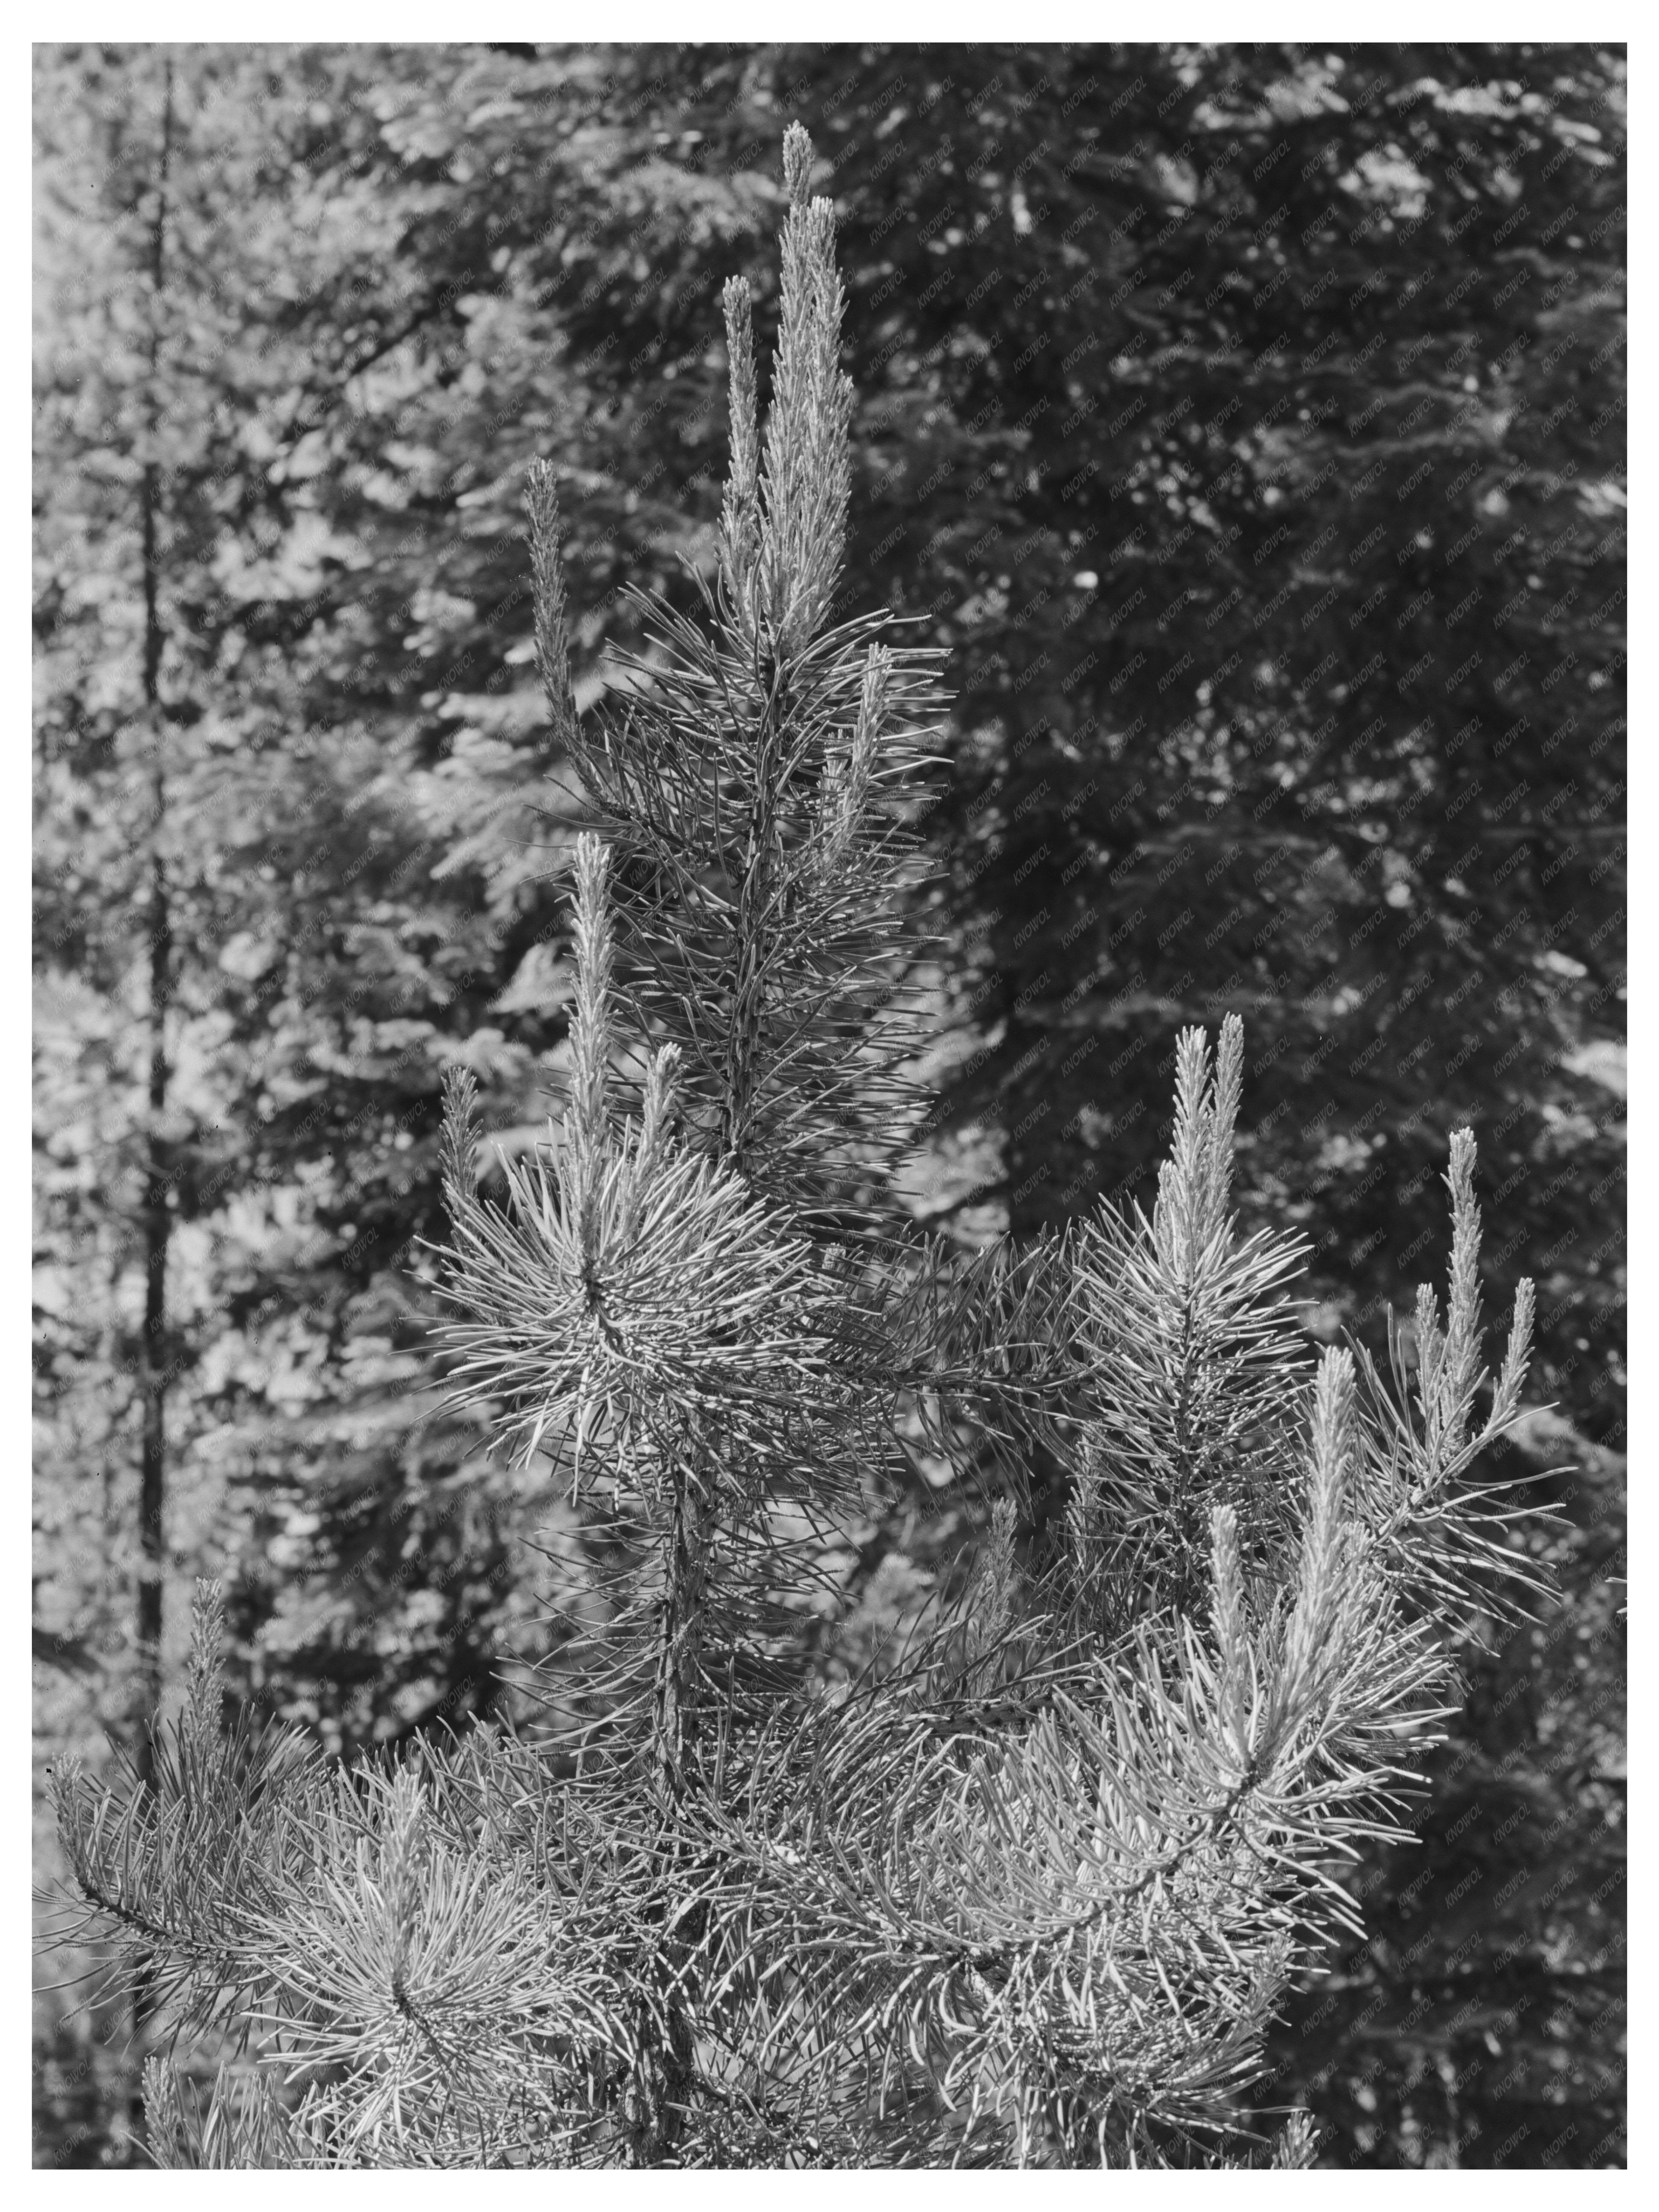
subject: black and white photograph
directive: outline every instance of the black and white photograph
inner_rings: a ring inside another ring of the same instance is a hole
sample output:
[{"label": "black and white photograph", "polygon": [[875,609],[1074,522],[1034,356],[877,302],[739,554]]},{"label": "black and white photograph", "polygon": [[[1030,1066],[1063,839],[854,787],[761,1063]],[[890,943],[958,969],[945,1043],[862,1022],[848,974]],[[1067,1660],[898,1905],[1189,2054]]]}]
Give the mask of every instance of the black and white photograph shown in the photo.
[{"label": "black and white photograph", "polygon": [[464,42],[444,12],[308,11],[155,38],[167,10],[89,11],[120,38],[78,43],[41,17],[32,49],[32,2168],[981,2173],[1621,2171],[1626,2167],[1626,47],[1553,10],[1561,40],[1101,42],[1110,10],[592,10],[505,7],[486,24],[597,37]]}]

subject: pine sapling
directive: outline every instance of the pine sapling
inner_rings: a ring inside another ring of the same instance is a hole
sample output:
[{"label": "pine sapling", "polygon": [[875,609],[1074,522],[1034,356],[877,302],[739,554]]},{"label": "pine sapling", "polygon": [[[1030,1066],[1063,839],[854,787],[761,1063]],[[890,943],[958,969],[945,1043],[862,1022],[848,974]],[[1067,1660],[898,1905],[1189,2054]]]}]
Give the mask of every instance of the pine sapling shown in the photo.
[{"label": "pine sapling", "polygon": [[[906,916],[919,783],[943,714],[934,665],[884,617],[841,613],[851,412],[830,205],[809,197],[810,143],[787,133],[780,337],[768,420],[760,424],[748,285],[726,288],[732,463],[700,622],[654,600],[617,712],[579,714],[572,686],[555,471],[532,471],[528,505],[541,681],[584,795],[574,861],[575,989],[565,1106],[543,1146],[480,1184],[481,1109],[470,1074],[448,1079],[444,1163],[451,1384],[507,1451],[553,1469],[566,1501],[569,1605],[538,1720],[425,1738],[399,1760],[331,1768],[297,1733],[220,1724],[216,1598],[203,1595],[189,1705],[149,1787],[61,1771],[54,1787],[82,1909],[183,2028],[233,2048],[205,2105],[158,2063],[146,2077],[151,2155],[167,2166],[1306,2166],[1314,2154],[1304,2117],[1257,2143],[1239,2120],[1275,2007],[1354,1908],[1337,1875],[1364,1837],[1394,1832],[1401,1790],[1446,1708],[1448,1619],[1514,1602],[1504,1521],[1471,1474],[1520,1407],[1531,1310],[1526,1287],[1485,1419],[1471,1137],[1453,1138],[1450,1300],[1419,1295],[1417,1375],[1387,1384],[1359,1349],[1311,1350],[1285,1297],[1301,1248],[1237,1228],[1230,1194],[1244,1049],[1238,1021],[1178,1041],[1174,1135],[1151,1217],[1100,1212],[1027,1250],[964,1255],[909,1224],[898,1189],[923,1103],[909,1074],[926,1036]],[[994,1501],[967,1589],[870,1666],[831,1664],[847,1545],[921,1452]],[[1067,1471],[1063,1543],[1021,1564],[1021,1468],[1040,1446]]]}]

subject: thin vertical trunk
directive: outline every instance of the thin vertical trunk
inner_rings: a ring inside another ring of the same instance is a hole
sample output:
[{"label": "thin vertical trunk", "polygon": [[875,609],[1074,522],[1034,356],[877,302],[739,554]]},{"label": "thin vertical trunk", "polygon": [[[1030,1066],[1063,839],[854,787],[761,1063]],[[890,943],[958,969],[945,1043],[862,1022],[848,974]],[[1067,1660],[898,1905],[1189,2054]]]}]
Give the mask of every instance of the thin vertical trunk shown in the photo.
[{"label": "thin vertical trunk", "polygon": [[[166,1401],[168,1361],[166,1338],[166,1278],[171,1225],[167,1161],[161,1128],[167,1099],[167,1017],[173,986],[171,908],[161,842],[167,794],[162,753],[160,674],[164,640],[159,601],[161,483],[154,455],[146,461],[141,483],[143,586],[145,618],[143,674],[145,713],[153,751],[148,980],[149,1079],[146,1176],[143,1213],[145,1268],[145,1310],[141,1358],[143,1419],[139,1517],[141,1556],[137,1602],[138,1695],[145,1722],[160,1702],[165,1548]],[[162,416],[157,389],[173,118],[173,63],[164,57],[162,132],[156,202],[150,237],[152,312],[149,357],[152,434]],[[141,1722],[137,1753],[143,1781],[154,1779],[148,1728]]]},{"label": "thin vertical trunk", "polygon": [[[159,853],[152,856],[150,871],[149,989],[149,1127],[143,1215],[145,1273],[144,1325],[141,1358],[143,1412],[139,1513],[141,1555],[137,1609],[137,1690],[143,1717],[153,1716],[161,1701],[165,1557],[167,1345],[166,1279],[171,1225],[167,1157],[160,1129],[169,1087],[165,1020],[172,991],[171,920],[165,865]],[[148,1726],[142,1722],[137,1750],[141,1778],[147,1784],[154,1782],[152,1746]],[[165,795],[159,766],[154,788],[158,809]]]},{"label": "thin vertical trunk", "polygon": [[[164,639],[159,599],[161,478],[153,453],[144,465],[140,492],[144,630],[143,678],[145,718],[152,750],[147,1025],[149,1049],[145,1185],[142,1212],[145,1276],[144,1322],[140,1354],[142,1410],[139,1514],[140,1555],[136,1617],[139,1718],[135,1757],[140,1784],[153,1788],[155,1771],[151,1728],[161,1699],[164,1614],[167,1391],[169,1366],[166,1296],[171,1220],[167,1158],[161,1130],[169,1087],[167,1019],[173,984],[171,902],[162,844],[167,797],[160,678]],[[151,228],[152,319],[149,347],[151,435],[162,420],[158,380],[173,103],[173,61],[163,57],[162,134],[155,210]],[[154,2007],[147,1975],[139,1977],[133,1990],[134,2041],[142,2069],[144,2029]],[[143,2131],[142,2086],[132,2094],[133,2119]]]}]

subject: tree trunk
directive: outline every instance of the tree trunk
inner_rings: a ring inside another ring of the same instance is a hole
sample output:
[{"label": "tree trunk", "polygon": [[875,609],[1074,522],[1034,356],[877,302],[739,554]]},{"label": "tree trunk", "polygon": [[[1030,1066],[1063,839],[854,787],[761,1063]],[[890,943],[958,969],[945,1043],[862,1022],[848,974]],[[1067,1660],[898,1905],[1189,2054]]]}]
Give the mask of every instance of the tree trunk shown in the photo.
[{"label": "tree trunk", "polygon": [[[153,750],[148,984],[149,1071],[143,1226],[145,1294],[141,1359],[142,1427],[139,1510],[140,1557],[136,1614],[138,1716],[135,1759],[140,1784],[154,1789],[154,1727],[161,1699],[165,1577],[166,1405],[169,1370],[166,1296],[171,1220],[167,1153],[161,1131],[170,1081],[166,1022],[173,989],[172,915],[161,843],[167,799],[160,674],[164,640],[159,603],[161,479],[154,455],[144,466],[141,486],[143,576],[145,620],[143,679],[146,721]],[[162,130],[155,211],[151,230],[152,320],[149,353],[151,434],[159,429],[163,413],[158,387],[168,182],[173,116],[172,58],[163,58]],[[133,2039],[137,2072],[131,2103],[135,2131],[143,2139],[142,2076],[146,2028],[154,2008],[148,1977],[140,1976],[133,1987]]]},{"label": "tree trunk", "polygon": [[[143,697],[153,756],[148,985],[149,1073],[145,1186],[143,1213],[145,1270],[145,1306],[141,1359],[143,1418],[139,1519],[141,1558],[137,1611],[137,1690],[142,1711],[137,1750],[141,1779],[154,1782],[149,1724],[161,1701],[165,1553],[166,1403],[168,1369],[166,1334],[166,1276],[171,1224],[167,1152],[161,1132],[169,1080],[166,1026],[173,986],[171,912],[161,840],[167,801],[159,677],[164,641],[159,601],[161,474],[153,456],[144,466],[141,491],[144,614]],[[156,205],[151,232],[152,323],[149,353],[152,432],[159,428],[162,412],[156,387],[173,119],[173,64],[164,58],[162,133]]]}]

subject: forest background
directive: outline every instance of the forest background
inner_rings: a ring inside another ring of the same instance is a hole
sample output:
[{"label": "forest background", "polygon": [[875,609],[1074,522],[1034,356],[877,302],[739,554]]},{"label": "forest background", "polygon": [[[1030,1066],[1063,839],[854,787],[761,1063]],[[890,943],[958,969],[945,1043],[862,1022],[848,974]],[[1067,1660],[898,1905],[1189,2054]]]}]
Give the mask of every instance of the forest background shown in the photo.
[{"label": "forest background", "polygon": [[[578,701],[606,689],[606,651],[635,642],[629,583],[678,604],[707,569],[726,457],[719,288],[769,269],[786,123],[810,129],[837,210],[857,395],[847,611],[888,604],[945,648],[952,699],[917,972],[939,1006],[932,1140],[914,1189],[916,1213],[971,1242],[1149,1196],[1179,1029],[1246,1020],[1245,1220],[1314,1242],[1305,1320],[1318,1337],[1350,1328],[1380,1353],[1438,1245],[1448,1133],[1470,1125],[1492,1245],[1484,1288],[1539,1285],[1539,1354],[1524,1426],[1499,1473],[1537,1477],[1528,1541],[1557,1577],[1559,1601],[1483,1656],[1419,1808],[1415,1843],[1352,1874],[1366,1929],[1279,2033],[1275,2094],[1306,2099],[1332,2165],[1605,2166],[1624,2158],[1624,56],[1600,46],[39,47],[36,55],[36,1775],[176,1693],[192,1576],[223,1577],[240,1691],[344,1751],[514,1711],[560,1578],[557,1512],[544,1486],[485,1461],[478,1427],[441,1409],[437,1127],[446,1066],[472,1069],[502,1158],[534,1143],[557,1080],[568,990],[570,805],[533,672],[524,472],[550,460],[567,519]],[[120,2166],[132,2158],[127,2016],[54,1986],[80,1962],[42,1959],[34,2042],[35,2161]],[[841,1574],[874,1637],[961,1575],[989,1504],[918,1479],[900,1510],[851,1533]]]}]

